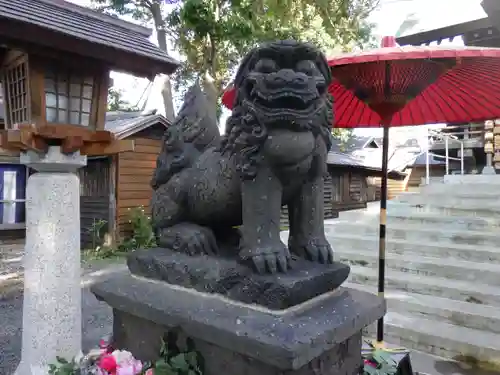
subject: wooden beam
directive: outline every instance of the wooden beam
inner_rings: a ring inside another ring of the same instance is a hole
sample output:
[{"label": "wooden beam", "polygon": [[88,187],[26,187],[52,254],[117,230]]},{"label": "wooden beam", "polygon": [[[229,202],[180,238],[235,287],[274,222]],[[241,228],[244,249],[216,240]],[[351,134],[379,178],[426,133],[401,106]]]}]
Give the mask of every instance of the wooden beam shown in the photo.
[{"label": "wooden beam", "polygon": [[109,159],[110,164],[109,179],[109,209],[108,226],[109,246],[114,247],[117,241],[117,196],[118,192],[117,185],[117,164],[119,156],[117,155],[111,155]]},{"label": "wooden beam", "polygon": [[3,130],[0,132],[1,142],[0,141],[1,147],[12,152],[32,150],[38,152],[46,152],[48,147],[48,146],[44,139],[35,135],[34,133],[26,129],[23,130]]},{"label": "wooden beam", "polygon": [[29,75],[28,86],[29,94],[28,98],[31,123],[38,127],[46,125],[46,108],[45,95],[44,70],[42,64],[34,58],[29,58],[28,69],[28,77]]},{"label": "wooden beam", "polygon": [[94,88],[92,104],[91,123],[95,125],[97,130],[104,130],[106,117],[109,85],[109,70],[104,70],[100,72],[98,77],[98,81]]},{"label": "wooden beam", "polygon": [[89,128],[76,125],[66,124],[47,124],[42,126],[38,126],[29,124],[20,124],[18,129],[27,129],[30,131],[43,138],[52,139],[63,140],[69,137],[81,137],[86,142],[112,142],[115,138],[112,132],[101,130],[94,130]]},{"label": "wooden beam", "polygon": [[85,143],[81,149],[79,150],[82,155],[92,156],[109,155],[121,153],[121,152],[134,151],[134,140],[115,140],[111,142],[99,142]]}]

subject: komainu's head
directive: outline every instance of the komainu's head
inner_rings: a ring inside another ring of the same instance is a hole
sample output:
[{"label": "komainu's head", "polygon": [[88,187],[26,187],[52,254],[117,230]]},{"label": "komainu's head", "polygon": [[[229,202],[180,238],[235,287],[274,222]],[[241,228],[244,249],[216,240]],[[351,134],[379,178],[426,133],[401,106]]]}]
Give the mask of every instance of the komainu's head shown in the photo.
[{"label": "komainu's head", "polygon": [[310,44],[293,41],[280,41],[265,44],[249,53],[242,62],[236,76],[234,83],[237,92],[235,105],[243,106],[244,110],[249,111],[258,117],[258,121],[265,123],[267,127],[278,126],[290,126],[289,121],[299,125],[311,121],[320,111],[325,110],[325,106],[329,106],[328,110],[332,110],[331,105],[328,101],[328,87],[331,81],[331,74],[325,56],[317,48]]},{"label": "komainu's head", "polygon": [[269,134],[268,130],[278,128],[293,131],[309,131],[323,139],[328,150],[331,146],[331,128],[333,120],[333,100],[328,91],[332,78],[325,56],[312,44],[293,41],[278,41],[265,44],[251,51],[243,60],[238,70],[234,83],[236,93],[233,105],[233,111],[226,124],[226,132],[222,144],[222,151],[237,155],[237,166],[244,178],[254,178],[261,159],[260,151]]}]

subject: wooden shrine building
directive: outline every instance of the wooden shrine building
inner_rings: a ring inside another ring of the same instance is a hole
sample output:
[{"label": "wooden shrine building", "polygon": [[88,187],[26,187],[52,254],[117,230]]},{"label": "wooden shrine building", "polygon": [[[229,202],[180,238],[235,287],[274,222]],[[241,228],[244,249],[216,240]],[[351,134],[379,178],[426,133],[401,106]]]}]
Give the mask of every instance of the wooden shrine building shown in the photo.
[{"label": "wooden shrine building", "polygon": [[[110,70],[114,70],[152,79],[158,74],[171,74],[179,63],[148,40],[152,30],[60,0],[0,0],[0,118],[0,130],[2,134],[2,148],[0,152],[0,230],[24,229],[24,202],[27,171],[25,166],[19,163],[19,156],[5,145],[18,145],[20,150],[39,150],[46,146],[45,139],[57,140],[64,151],[79,150],[88,156],[108,155],[134,149],[133,139],[124,143],[113,132],[105,129]],[[120,149],[125,143],[129,146]]]},{"label": "wooden shrine building", "polygon": [[[500,0],[482,0],[481,5],[486,13],[487,17],[423,32],[402,36],[396,39],[398,45],[429,45],[434,42],[439,45],[446,40],[452,41],[457,37],[461,37],[465,46],[492,47],[500,47]],[[484,124],[451,124],[442,131],[446,133],[450,133],[462,141],[464,145],[464,160],[467,171],[480,171],[486,162],[485,151],[494,153],[494,167],[500,171],[500,125],[500,121],[494,121],[494,129],[485,129]],[[432,145],[431,152],[444,155],[445,146],[443,138]],[[460,142],[455,142],[450,145],[449,155],[456,158],[460,157]],[[491,133],[491,137],[495,135],[493,144],[485,144],[485,132]]]}]

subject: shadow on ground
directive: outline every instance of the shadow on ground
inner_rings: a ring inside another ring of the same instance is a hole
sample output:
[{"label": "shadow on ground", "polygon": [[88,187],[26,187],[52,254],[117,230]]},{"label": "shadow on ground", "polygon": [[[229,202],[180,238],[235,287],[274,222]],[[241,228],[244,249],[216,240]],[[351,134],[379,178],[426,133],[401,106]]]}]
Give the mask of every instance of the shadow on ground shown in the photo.
[{"label": "shadow on ground", "polygon": [[[97,347],[100,338],[111,335],[112,327],[112,311],[106,303],[98,301],[90,291],[89,286],[94,282],[115,272],[123,270],[126,266],[122,264],[110,264],[110,262],[99,262],[91,265],[87,264],[82,265],[82,312],[83,320],[82,324],[83,340],[82,344],[84,351]],[[22,306],[23,302],[22,289],[22,283],[14,290],[10,290],[8,294],[0,297],[0,374],[5,375],[13,374],[20,360],[21,348],[22,326]]]}]

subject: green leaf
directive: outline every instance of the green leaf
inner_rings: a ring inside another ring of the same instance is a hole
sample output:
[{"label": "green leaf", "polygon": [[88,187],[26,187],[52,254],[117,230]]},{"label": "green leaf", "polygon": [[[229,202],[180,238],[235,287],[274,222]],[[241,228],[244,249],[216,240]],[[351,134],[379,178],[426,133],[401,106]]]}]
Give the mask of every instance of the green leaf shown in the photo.
[{"label": "green leaf", "polygon": [[153,371],[155,375],[177,375],[176,371],[164,360],[160,360],[156,362],[155,361],[154,370],[155,371]]},{"label": "green leaf", "polygon": [[185,353],[186,360],[189,365],[193,368],[196,368],[198,365],[198,354],[195,352],[188,352],[190,353]]},{"label": "green leaf", "polygon": [[184,353],[181,353],[171,358],[170,361],[171,366],[176,369],[185,372],[189,370],[189,364]]},{"label": "green leaf", "polygon": [[57,363],[58,362],[62,364],[67,364],[69,363],[66,359],[62,358],[64,357],[56,356]]},{"label": "green leaf", "polygon": [[367,365],[364,366],[364,372],[363,370],[364,375],[381,375],[378,371],[378,369],[374,367]]},{"label": "green leaf", "polygon": [[163,358],[168,356],[168,349],[167,344],[162,338],[161,342],[160,353],[160,357],[162,357]]}]

